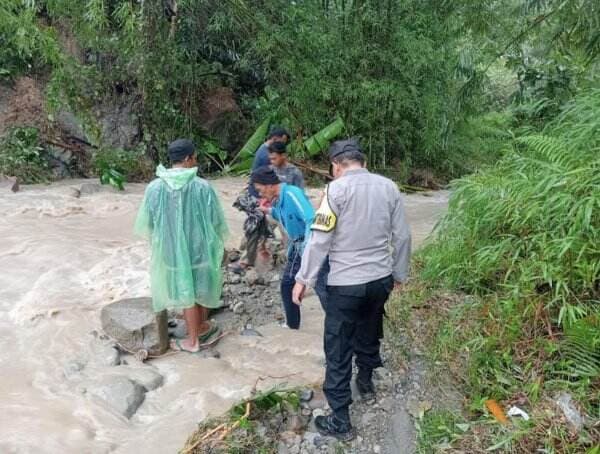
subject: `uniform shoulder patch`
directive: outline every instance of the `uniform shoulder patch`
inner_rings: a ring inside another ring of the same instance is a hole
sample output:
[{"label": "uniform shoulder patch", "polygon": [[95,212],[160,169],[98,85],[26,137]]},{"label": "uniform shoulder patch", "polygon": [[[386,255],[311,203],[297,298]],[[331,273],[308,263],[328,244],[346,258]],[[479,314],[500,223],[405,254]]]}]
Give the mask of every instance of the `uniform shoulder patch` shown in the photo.
[{"label": "uniform shoulder patch", "polygon": [[321,203],[317,211],[316,211],[314,220],[310,230],[314,230],[326,232],[331,232],[335,227],[337,221],[337,217],[331,207],[329,203],[328,196],[328,187],[326,187],[325,194]]}]

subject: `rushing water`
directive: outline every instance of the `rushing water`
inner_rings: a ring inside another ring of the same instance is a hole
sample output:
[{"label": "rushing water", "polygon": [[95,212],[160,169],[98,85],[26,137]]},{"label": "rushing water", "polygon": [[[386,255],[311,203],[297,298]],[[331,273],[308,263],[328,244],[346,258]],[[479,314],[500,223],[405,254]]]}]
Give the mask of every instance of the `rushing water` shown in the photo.
[{"label": "rushing water", "polygon": [[[6,191],[0,195],[0,381],[0,452],[96,453],[109,452],[176,452],[199,421],[210,414],[218,414],[249,393],[258,376],[294,374],[287,382],[318,382],[322,376],[321,315],[317,304],[310,303],[303,309],[307,314],[302,332],[292,334],[296,339],[290,343],[290,334],[275,326],[263,327],[264,339],[231,336],[219,344],[221,359],[203,359],[183,354],[173,355],[151,362],[166,379],[162,387],[149,393],[137,413],[129,421],[115,414],[84,393],[86,380],[92,375],[107,374],[106,369],[88,369],[84,378],[65,377],[65,363],[90,354],[91,332],[100,328],[99,311],[104,304],[124,297],[147,296],[149,292],[148,267],[148,245],[132,236],[133,221],[143,193],[144,185],[129,185],[123,194],[104,189],[94,192],[97,186],[93,181],[66,181],[48,186],[29,186],[14,194]],[[431,197],[407,196],[406,203],[415,243],[420,243],[446,205],[447,193],[434,193]],[[243,217],[230,206],[244,182],[238,178],[213,181],[223,201],[232,235],[228,245],[237,246]],[[74,188],[87,186],[79,198],[75,197]]]}]

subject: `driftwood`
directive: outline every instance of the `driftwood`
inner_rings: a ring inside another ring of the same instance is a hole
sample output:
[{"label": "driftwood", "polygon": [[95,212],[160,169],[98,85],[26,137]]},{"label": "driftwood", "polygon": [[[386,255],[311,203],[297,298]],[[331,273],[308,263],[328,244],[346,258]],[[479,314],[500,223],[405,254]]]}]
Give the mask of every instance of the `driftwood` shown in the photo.
[{"label": "driftwood", "polygon": [[302,163],[298,161],[292,160],[291,163],[305,170],[309,171],[325,178],[328,180],[332,180],[333,178],[329,173],[323,170],[319,169],[316,168],[304,163]]}]

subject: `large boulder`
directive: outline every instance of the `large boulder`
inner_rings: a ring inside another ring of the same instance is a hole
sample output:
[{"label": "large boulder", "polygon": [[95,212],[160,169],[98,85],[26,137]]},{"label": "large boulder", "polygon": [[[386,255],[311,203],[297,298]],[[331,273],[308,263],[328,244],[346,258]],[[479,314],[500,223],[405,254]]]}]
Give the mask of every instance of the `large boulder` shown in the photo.
[{"label": "large boulder", "polygon": [[140,350],[145,350],[151,355],[160,355],[167,351],[169,346],[168,329],[168,318],[166,310],[156,314],[153,310],[151,298],[132,298],[117,301],[107,305],[101,310],[101,321],[104,332],[116,341],[125,349],[131,352],[136,352]]},{"label": "large boulder", "polygon": [[87,393],[103,401],[108,407],[129,419],[137,410],[144,400],[145,394],[145,389],[140,384],[136,383],[121,375],[101,377],[86,387]]}]

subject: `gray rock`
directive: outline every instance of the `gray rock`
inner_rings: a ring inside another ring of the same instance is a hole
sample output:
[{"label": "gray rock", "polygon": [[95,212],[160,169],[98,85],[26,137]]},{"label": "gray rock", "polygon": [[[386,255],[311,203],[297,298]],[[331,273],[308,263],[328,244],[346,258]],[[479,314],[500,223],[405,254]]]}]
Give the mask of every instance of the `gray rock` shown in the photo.
[{"label": "gray rock", "polygon": [[307,421],[303,417],[293,414],[288,417],[286,424],[286,430],[298,433],[304,429],[307,423]]},{"label": "gray rock", "polygon": [[244,302],[238,302],[233,305],[232,309],[235,314],[243,314],[245,311],[245,306]]},{"label": "gray rock", "polygon": [[258,285],[260,284],[264,284],[264,279],[257,271],[253,269],[250,269],[246,271],[245,278],[246,283],[250,286]]},{"label": "gray rock", "polygon": [[328,405],[327,400],[324,394],[321,390],[319,390],[314,392],[312,398],[308,403],[308,404],[311,409],[324,408]]},{"label": "gray rock", "polygon": [[75,189],[78,189],[80,196],[90,195],[95,194],[101,192],[114,192],[116,191],[112,186],[108,185],[102,185],[101,183],[91,182],[85,182],[80,185]]},{"label": "gray rock", "polygon": [[89,142],[88,138],[82,126],[82,122],[71,112],[63,110],[60,111],[55,114],[55,121],[58,127],[67,135],[85,142]]},{"label": "gray rock", "polygon": [[362,415],[361,420],[362,425],[365,426],[369,425],[376,417],[375,413],[367,412]]},{"label": "gray rock", "polygon": [[113,410],[129,419],[137,410],[144,400],[144,388],[123,376],[116,375],[114,376],[107,376],[98,380],[87,387],[87,393],[101,400]]},{"label": "gray rock", "polygon": [[122,148],[126,149],[133,148],[136,144],[140,133],[139,120],[130,103],[124,103],[118,104],[112,103],[103,107],[99,113],[101,132],[101,142],[116,148]]},{"label": "gray rock", "polygon": [[19,182],[17,178],[16,177],[0,175],[0,190],[4,191],[9,190],[13,192],[15,192],[19,191]]},{"label": "gray rock", "polygon": [[562,392],[557,395],[555,400],[557,405],[562,411],[565,417],[572,427],[578,432],[582,429],[584,422],[583,418],[581,414],[577,408],[570,394],[566,392]]},{"label": "gray rock", "polygon": [[152,367],[145,367],[141,368],[123,368],[124,375],[132,381],[143,387],[147,391],[151,391],[156,389],[162,385],[164,380],[162,375]]},{"label": "gray rock", "polygon": [[91,348],[92,362],[99,366],[116,366],[120,364],[120,354],[114,344],[108,344],[94,338],[91,342]]},{"label": "gray rock", "polygon": [[325,411],[321,408],[315,408],[312,413],[312,416],[314,420],[317,416],[325,416]]},{"label": "gray rock", "polygon": [[232,284],[240,284],[241,282],[241,276],[238,274],[232,273],[230,273],[228,274],[227,283]]},{"label": "gray rock", "polygon": [[319,433],[307,431],[306,433],[305,431],[303,438],[306,443],[310,445],[317,446],[317,439],[321,437]]},{"label": "gray rock", "polygon": [[300,393],[299,397],[301,402],[306,402],[310,401],[313,397],[314,392],[313,391],[312,389],[303,389]]},{"label": "gray rock", "polygon": [[142,349],[147,351],[151,355],[160,355],[167,351],[169,344],[167,321],[167,312],[153,313],[151,298],[132,298],[114,302],[102,308],[101,313],[101,321],[104,332],[129,351],[136,352]]}]

